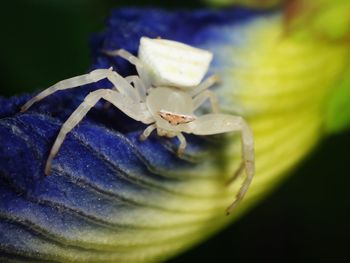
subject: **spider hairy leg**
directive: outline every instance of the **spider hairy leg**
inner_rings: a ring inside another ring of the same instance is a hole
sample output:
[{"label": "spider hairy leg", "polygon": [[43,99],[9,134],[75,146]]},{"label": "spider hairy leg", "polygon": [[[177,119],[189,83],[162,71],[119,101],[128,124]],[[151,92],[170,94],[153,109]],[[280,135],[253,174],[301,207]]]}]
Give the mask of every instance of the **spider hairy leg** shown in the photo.
[{"label": "spider hairy leg", "polygon": [[153,131],[154,130],[156,129],[156,124],[151,124],[153,125],[148,126],[140,136],[140,140],[143,141],[147,139]]},{"label": "spider hairy leg", "polygon": [[248,125],[242,117],[225,114],[208,114],[199,117],[192,122],[185,124],[180,124],[183,131],[187,133],[192,133],[198,135],[207,135],[224,133],[233,132],[239,132],[241,136],[242,152],[242,159],[246,173],[246,177],[243,182],[237,194],[235,199],[230,206],[226,209],[226,213],[229,215],[243,198],[246,193],[253,178],[255,170],[255,162],[254,145],[253,134],[251,130]]},{"label": "spider hairy leg", "polygon": [[184,153],[185,149],[187,145],[186,139],[185,138],[183,134],[182,133],[178,133],[180,134],[177,134],[177,137],[180,143],[178,149],[177,154],[179,155],[177,156],[182,156]]},{"label": "spider hairy leg", "polygon": [[147,88],[139,77],[140,76],[134,75],[132,75],[125,78],[130,84],[133,83],[134,87],[139,95],[139,96],[141,99],[141,101],[145,101],[147,94]]},{"label": "spider hairy leg", "polygon": [[91,108],[102,98],[113,104],[116,107],[135,120],[143,122],[147,124],[151,123],[153,120],[151,116],[147,115],[147,111],[144,110],[145,106],[144,104],[132,101],[127,97],[113,90],[109,89],[101,89],[90,93],[79,106],[71,115],[62,126],[60,131],[50,152],[46,165],[45,170],[45,174],[49,175],[51,168],[52,162],[54,158],[58,152],[66,136],[84,117]]},{"label": "spider hairy leg", "polygon": [[[116,85],[118,85],[119,89],[115,86],[111,89],[116,91],[120,91],[121,83],[125,90],[124,92],[121,92],[135,100],[143,102],[146,100],[147,92],[146,93],[146,88],[140,78],[136,75],[132,75],[132,76],[125,77],[125,81],[126,80],[128,84],[127,85],[124,81],[120,82],[120,78],[116,79],[114,78],[110,78],[110,81]],[[106,102],[104,106],[105,109],[109,109],[112,103]],[[136,91],[133,91],[133,87],[131,85],[132,82]],[[128,93],[132,92],[132,94]]]},{"label": "spider hairy leg", "polygon": [[104,51],[104,53],[110,56],[119,56],[128,61],[132,64],[136,66],[143,66],[140,61],[137,57],[133,55],[129,52],[123,49],[118,49],[116,50],[108,51]]},{"label": "spider hairy leg", "polygon": [[119,50],[106,51],[102,51],[106,54],[110,56],[118,56],[126,60],[135,66],[138,74],[140,78],[146,87],[150,87],[151,86],[151,82],[147,68],[139,58],[133,55],[129,52],[123,49],[117,49]]},{"label": "spider hairy leg", "polygon": [[214,93],[208,90],[205,90],[197,95],[193,98],[194,108],[193,110],[195,110],[199,108],[207,99],[209,99],[211,104],[212,110],[214,113],[218,113],[219,111],[219,104],[217,98]]},{"label": "spider hairy leg", "polygon": [[145,98],[140,98],[139,94],[129,82],[115,71],[111,71],[106,77],[113,85],[114,86],[113,89],[118,91],[123,94],[127,96],[131,99],[138,102]]},{"label": "spider hairy leg", "polygon": [[219,76],[215,74],[216,75],[212,75],[205,80],[193,89],[190,94],[192,95],[190,96],[195,96],[202,92],[219,83],[220,82],[220,78]]},{"label": "spider hairy leg", "polygon": [[243,160],[240,165],[233,175],[233,176],[230,177],[225,184],[228,186],[229,185],[235,181],[243,172],[245,167],[244,164]]},{"label": "spider hairy leg", "polygon": [[35,103],[56,92],[56,91],[74,88],[95,82],[96,82],[105,78],[110,74],[111,70],[111,68],[109,69],[98,69],[86,74],[74,77],[64,80],[60,81],[52,86],[44,90],[28,101],[21,107],[21,112],[25,112],[27,110]]}]

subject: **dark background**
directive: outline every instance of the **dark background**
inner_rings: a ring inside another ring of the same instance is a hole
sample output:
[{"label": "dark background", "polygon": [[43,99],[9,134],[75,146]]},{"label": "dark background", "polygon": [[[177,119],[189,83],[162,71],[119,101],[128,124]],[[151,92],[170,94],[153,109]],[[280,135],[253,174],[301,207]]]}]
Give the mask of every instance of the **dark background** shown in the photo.
[{"label": "dark background", "polygon": [[[265,200],[229,228],[198,247],[170,261],[172,263],[204,261],[205,262],[261,262],[329,262],[350,261],[347,249],[350,243],[350,200],[349,196],[350,178],[349,166],[350,160],[350,133],[347,132],[324,140],[312,154]],[[1,54],[0,96],[9,96],[20,93],[43,89],[60,80],[86,71],[90,63],[90,57],[88,40],[91,33],[104,29],[104,22],[112,8],[120,6],[160,6],[166,8],[187,8],[204,7],[199,1],[123,1],[101,0],[14,0],[1,3],[0,21],[2,26],[0,46]]]}]

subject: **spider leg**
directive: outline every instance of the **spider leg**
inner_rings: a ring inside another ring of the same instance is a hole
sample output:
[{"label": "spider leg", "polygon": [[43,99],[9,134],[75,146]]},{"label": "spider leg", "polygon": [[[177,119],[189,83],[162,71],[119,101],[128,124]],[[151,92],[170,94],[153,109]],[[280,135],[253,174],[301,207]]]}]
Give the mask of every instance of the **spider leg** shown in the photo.
[{"label": "spider leg", "polygon": [[236,196],[235,200],[232,203],[226,210],[227,214],[230,214],[237,205],[243,198],[247,191],[252,180],[254,175],[255,169],[254,145],[253,134],[251,130],[248,125],[242,117],[232,115],[224,114],[208,114],[199,117],[192,122],[185,124],[181,124],[181,130],[187,133],[191,133],[199,135],[207,135],[231,132],[240,132],[241,137],[242,149],[242,155],[244,166],[246,173],[246,177]]},{"label": "spider leg", "polygon": [[25,103],[21,108],[21,112],[25,111],[29,108],[35,103],[56,92],[56,91],[74,88],[95,82],[97,82],[105,78],[109,79],[118,89],[121,93],[125,94],[134,99],[138,99],[138,95],[132,86],[123,78],[118,74],[112,70],[112,68],[107,69],[100,69],[94,70],[87,74],[82,75],[63,80],[44,90]]},{"label": "spider leg", "polygon": [[183,134],[182,133],[178,133],[180,134],[177,134],[177,137],[180,143],[179,147],[178,148],[177,154],[180,156],[183,155],[184,152],[187,145],[186,139],[185,138]]},{"label": "spider leg", "polygon": [[[137,95],[133,96],[134,98],[134,100],[136,96],[136,100],[141,100],[139,101],[144,102],[146,99],[147,94],[146,92],[146,88],[140,78],[136,75],[132,75],[132,76],[125,77],[125,79],[129,84],[133,83],[137,93]],[[107,102],[106,102],[104,106],[105,109],[108,109],[111,105],[111,103]],[[118,91],[118,89],[117,87],[113,87],[112,89]],[[116,81],[115,84],[117,84]]]},{"label": "spider leg", "polygon": [[123,49],[117,49],[119,50],[105,51],[104,52],[104,53],[110,56],[119,56],[128,61],[132,64],[135,65],[137,71],[140,78],[146,87],[150,87],[151,85],[151,81],[149,77],[149,73],[147,69],[141,60],[127,51]]},{"label": "spider leg", "polygon": [[212,110],[214,113],[218,113],[219,111],[219,106],[217,98],[213,92],[208,90],[204,90],[193,98],[194,107],[193,110],[194,111],[200,107],[207,99],[209,99],[211,104]]},{"label": "spider leg", "polygon": [[220,79],[218,75],[212,75],[196,87],[191,91],[191,96],[195,96],[202,92],[202,91],[206,90],[212,86],[216,84],[220,81]]},{"label": "spider leg", "polygon": [[64,80],[60,81],[52,86],[46,89],[41,92],[24,104],[21,108],[21,112],[25,111],[29,108],[35,103],[52,94],[57,91],[62,90],[78,87],[84,85],[91,83],[96,82],[104,78],[108,75],[111,70],[109,69],[100,69],[92,71],[88,74],[86,74],[74,77]]},{"label": "spider leg", "polygon": [[140,102],[142,100],[138,93],[132,85],[124,78],[116,72],[115,71],[111,71],[106,77],[113,85],[114,86],[113,89],[116,90],[132,99],[132,100]]},{"label": "spider leg", "polygon": [[133,83],[134,86],[138,94],[141,99],[141,101],[145,101],[146,99],[147,93],[147,89],[143,82],[142,81],[139,77],[140,76],[134,75],[132,75],[125,78],[129,83]]},{"label": "spider leg", "polygon": [[242,161],[239,167],[235,172],[229,179],[226,183],[226,185],[230,185],[233,182],[243,173],[244,169],[244,162]]},{"label": "spider leg", "polygon": [[153,131],[155,128],[156,130],[156,124],[151,124],[153,125],[149,125],[144,131],[141,135],[140,138],[141,141],[143,141],[147,139]]},{"label": "spider leg", "polygon": [[53,160],[60,148],[66,136],[83,118],[94,105],[102,98],[108,101],[132,118],[138,121],[148,124],[154,121],[153,119],[146,109],[146,106],[142,103],[132,101],[131,99],[113,90],[109,89],[100,89],[90,93],[79,106],[70,116],[62,126],[53,146],[50,152],[46,165],[45,170],[45,174],[49,175],[51,169],[51,165]]}]

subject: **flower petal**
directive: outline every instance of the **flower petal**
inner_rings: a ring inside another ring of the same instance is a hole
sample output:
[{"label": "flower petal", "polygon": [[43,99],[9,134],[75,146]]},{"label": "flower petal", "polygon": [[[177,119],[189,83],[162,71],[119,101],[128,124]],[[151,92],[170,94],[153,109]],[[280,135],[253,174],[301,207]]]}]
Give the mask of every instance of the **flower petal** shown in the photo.
[{"label": "flower petal", "polygon": [[247,118],[255,133],[257,160],[257,174],[247,196],[230,217],[224,216],[224,210],[233,200],[242,179],[228,187],[224,184],[240,164],[240,143],[236,138],[211,140],[188,135],[189,145],[183,158],[176,156],[176,141],[154,136],[142,143],[137,138],[145,127],[114,109],[105,110],[100,104],[69,134],[53,163],[53,173],[45,178],[43,171],[48,152],[62,123],[90,91],[97,88],[101,83],[52,95],[23,114],[18,113],[20,106],[27,100],[28,96],[0,100],[0,183],[0,256],[6,260],[43,260],[67,262],[152,262],[165,260],[197,243],[234,220],[272,188],[280,178],[308,153],[323,135],[324,110],[328,95],[347,64],[348,47],[341,44],[303,42],[283,36],[283,19],[278,13],[237,8],[223,11],[165,11],[154,9],[121,9],[113,12],[106,31],[94,38],[94,68],[107,68],[111,65],[124,74],[132,74],[135,70],[122,60],[106,56],[100,51],[124,48],[136,54],[140,36],[169,38],[211,50],[215,57],[210,73],[219,73],[223,83],[215,90],[220,99],[220,104],[226,112],[239,114]]}]

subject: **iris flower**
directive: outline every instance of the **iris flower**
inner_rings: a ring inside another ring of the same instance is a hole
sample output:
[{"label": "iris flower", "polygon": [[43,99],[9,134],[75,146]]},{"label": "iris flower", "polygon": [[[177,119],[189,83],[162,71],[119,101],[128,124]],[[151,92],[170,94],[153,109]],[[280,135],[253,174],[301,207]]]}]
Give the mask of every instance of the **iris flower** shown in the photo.
[{"label": "iris flower", "polygon": [[[227,186],[226,182],[239,166],[241,157],[239,138],[235,135],[202,137],[187,136],[189,144],[184,155],[180,158],[176,155],[177,141],[153,136],[142,142],[137,138],[146,126],[129,118],[115,108],[106,109],[104,103],[99,103],[67,137],[53,164],[51,176],[44,176],[44,167],[49,151],[62,124],[89,92],[109,84],[103,81],[82,87],[57,93],[36,104],[24,114],[18,110],[33,94],[0,99],[0,260],[13,262],[26,260],[57,262],[161,262],[201,242],[234,221],[263,198],[328,134],[342,130],[349,126],[349,76],[347,72],[349,60],[349,45],[346,39],[347,29],[333,35],[326,22],[326,29],[307,14],[287,16],[286,8],[274,7],[266,9],[254,9],[250,7],[234,7],[223,10],[168,11],[157,9],[126,8],[114,10],[104,31],[95,35],[92,42],[93,62],[91,69],[112,67],[125,76],[135,73],[135,69],[125,61],[107,56],[101,51],[123,48],[136,54],[141,36],[171,39],[212,51],[215,56],[209,73],[220,75],[222,83],[212,90],[218,95],[222,112],[243,116],[254,130],[256,158],[256,175],[247,195],[230,216],[225,216],[225,209],[233,200],[242,178]],[[305,17],[313,23],[306,23]],[[304,21],[306,26],[300,27]]]}]

